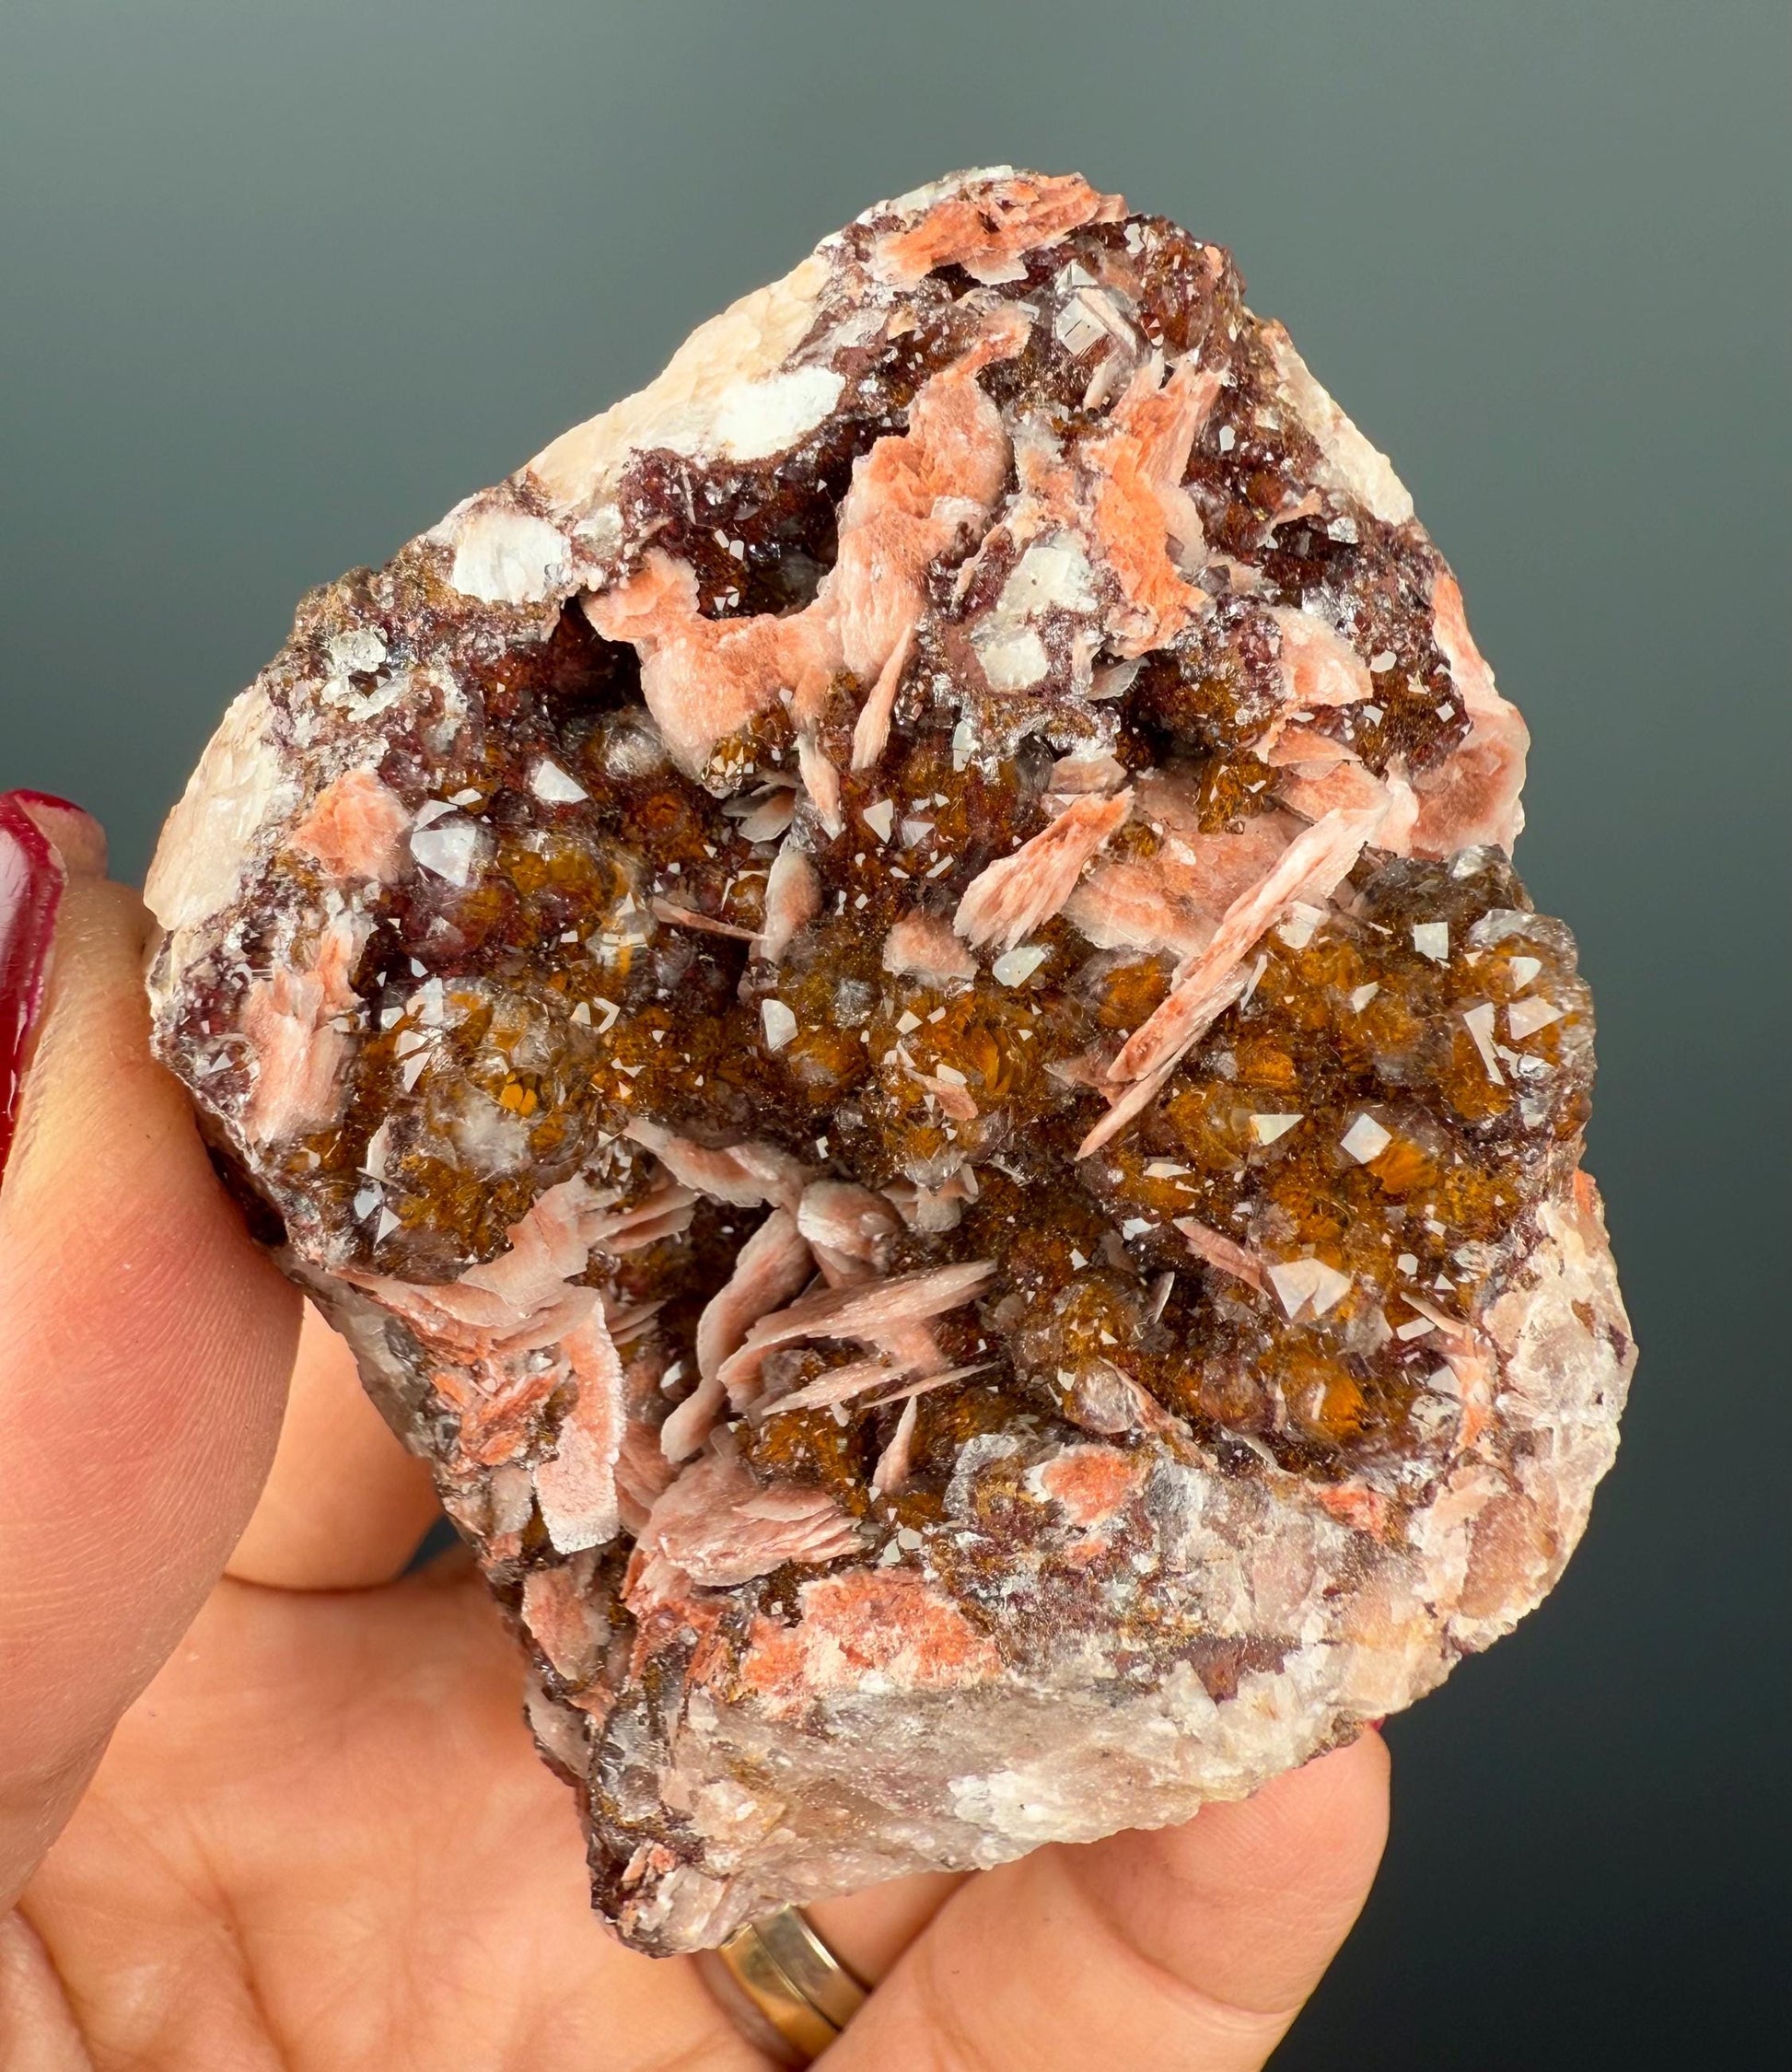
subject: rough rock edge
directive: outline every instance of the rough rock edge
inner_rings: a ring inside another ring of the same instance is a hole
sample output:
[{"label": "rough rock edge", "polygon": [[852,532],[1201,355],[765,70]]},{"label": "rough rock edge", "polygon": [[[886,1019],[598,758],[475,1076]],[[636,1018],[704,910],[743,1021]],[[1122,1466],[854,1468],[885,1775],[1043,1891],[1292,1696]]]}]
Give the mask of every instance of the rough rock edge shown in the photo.
[{"label": "rough rock edge", "polygon": [[[1460,1654],[1486,1645],[1538,1602],[1562,1570],[1616,1446],[1616,1421],[1635,1357],[1591,1183],[1580,1178],[1540,1216],[1542,1237],[1485,1315],[1500,1357],[1489,1444],[1470,1449],[1398,1551],[1333,1514],[1312,1485],[1279,1473],[1245,1484],[1162,1449],[1130,1499],[1134,1526],[1179,1577],[1207,1590],[1214,1634],[1261,1634],[1270,1620],[1295,1643],[1278,1669],[1243,1670],[1236,1696],[1218,1707],[1185,1665],[1141,1696],[1121,1697],[1111,1652],[1087,1635],[1062,1655],[1059,1675],[979,1691],[989,1658],[967,1643],[961,1662],[928,1669],[925,1634],[908,1683],[809,1700],[794,1709],[688,1692],[663,1783],[690,1805],[689,1848],[644,1847],[624,1873],[616,1926],[637,1947],[666,1952],[713,1944],[764,1904],[848,1889],[916,1867],[996,1863],[1039,1844],[1179,1820],[1206,1799],[1233,1798],[1436,1686]],[[566,601],[605,578],[606,500],[633,448],[658,445],[702,452],[731,393],[777,372],[810,326],[829,275],[827,247],[698,330],[650,387],[561,437],[505,483],[463,501],[413,549],[503,641],[545,634]],[[149,983],[158,1020],[177,998],[184,975],[227,945],[235,903],[268,857],[298,801],[262,681],[235,702],[169,821],[146,890],[165,933]],[[354,1344],[370,1391],[408,1445],[431,1453],[424,1350],[387,1311],[287,1256]],[[1411,504],[1388,466],[1286,347],[1284,380],[1338,473],[1371,506],[1401,518]],[[536,1684],[529,1717],[548,1759],[576,1776],[594,1736],[588,1717]],[[777,1845],[783,1802],[741,1782],[795,1761],[806,1770],[805,1832]],[[979,1480],[1014,1464],[1007,1443],[961,1466],[953,1498],[962,1511]],[[927,1792],[949,1796],[953,1818],[926,1815]],[[805,1605],[804,1625],[832,1646],[824,1616]],[[1325,1577],[1354,1576],[1349,1595],[1327,1601]],[[834,1589],[871,1571],[839,1567],[822,1580]],[[835,1807],[835,1827],[815,1826],[819,1798]],[[1059,1539],[1084,1541],[1101,1522],[1087,1519]],[[918,206],[950,181],[883,207]],[[754,1872],[740,1874],[744,1841],[755,1845]],[[879,1750],[869,1779],[859,1750]]]}]

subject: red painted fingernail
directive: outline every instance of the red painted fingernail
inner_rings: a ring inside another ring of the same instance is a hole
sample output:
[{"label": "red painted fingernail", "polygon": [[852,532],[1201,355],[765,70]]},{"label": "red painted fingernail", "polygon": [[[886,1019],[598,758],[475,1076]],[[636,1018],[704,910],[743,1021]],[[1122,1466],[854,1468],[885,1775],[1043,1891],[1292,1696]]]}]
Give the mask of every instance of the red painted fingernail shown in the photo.
[{"label": "red painted fingernail", "polygon": [[107,867],[107,839],[100,823],[86,809],[61,797],[38,790],[22,788],[4,794],[5,800],[16,804],[55,848],[69,877],[104,877]]},{"label": "red painted fingernail", "polygon": [[85,809],[62,797],[29,787],[18,787],[0,796],[25,808],[48,809],[54,812],[65,813],[89,819]]},{"label": "red painted fingernail", "polygon": [[43,794],[17,791],[0,795],[0,1174],[3,1178],[12,1143],[31,1038],[42,1003],[55,918],[68,872],[61,853],[38,822],[71,813],[88,818],[66,802]]}]

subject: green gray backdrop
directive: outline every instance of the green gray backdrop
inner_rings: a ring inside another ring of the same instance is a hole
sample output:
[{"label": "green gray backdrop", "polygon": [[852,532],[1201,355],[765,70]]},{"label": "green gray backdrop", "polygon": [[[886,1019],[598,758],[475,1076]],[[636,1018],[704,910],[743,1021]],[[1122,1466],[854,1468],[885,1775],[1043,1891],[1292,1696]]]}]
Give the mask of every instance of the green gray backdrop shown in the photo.
[{"label": "green gray backdrop", "polygon": [[1746,2066],[1785,2064],[1786,1299],[1786,809],[1788,194],[1792,17],[1783,0],[1391,0],[686,4],[686,0],[331,0],[244,6],[239,0],[7,0],[0,28],[0,781],[66,791],[100,812],[131,874],[226,699],[277,645],[302,588],[390,551],[459,497],[652,373],[686,329],[872,200],[952,167],[997,160],[1076,169],[1235,248],[1260,310],[1283,316],[1313,367],[1396,462],[1463,582],[1477,635],[1536,737],[1521,865],[1540,904],[1572,919],[1602,1007],[1600,1103],[1591,1136],[1644,1355],[1625,1448],[1578,1561],[1545,1612],[1391,1730],[1399,1797],[1391,1857],[1363,1928],[1277,2064],[1299,2067]]}]

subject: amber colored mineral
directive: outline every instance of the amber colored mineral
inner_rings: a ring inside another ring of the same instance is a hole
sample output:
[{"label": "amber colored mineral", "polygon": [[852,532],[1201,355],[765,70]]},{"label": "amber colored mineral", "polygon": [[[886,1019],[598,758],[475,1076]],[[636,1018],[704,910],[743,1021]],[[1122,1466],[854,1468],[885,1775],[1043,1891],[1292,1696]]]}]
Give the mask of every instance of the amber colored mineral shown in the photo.
[{"label": "amber colored mineral", "polygon": [[169,826],[153,872],[155,1039],[279,1259],[352,1342],[375,1400],[436,1481],[527,1657],[529,1720],[585,1813],[597,1906],[635,1947],[663,1953],[716,1943],[751,1914],[922,1867],[981,1865],[1239,1796],[1421,1694],[1539,1601],[1563,1568],[1612,1454],[1633,1354],[1581,1143],[1592,1069],[1590,1005],[1566,927],[1533,913],[1510,864],[1527,735],[1468,634],[1460,593],[1390,466],[1319,386],[1280,326],[1251,315],[1228,253],[1087,183],[995,169],[880,204],[693,335],[652,386],[567,434],[394,556],[309,595],[285,649],[230,710]]}]

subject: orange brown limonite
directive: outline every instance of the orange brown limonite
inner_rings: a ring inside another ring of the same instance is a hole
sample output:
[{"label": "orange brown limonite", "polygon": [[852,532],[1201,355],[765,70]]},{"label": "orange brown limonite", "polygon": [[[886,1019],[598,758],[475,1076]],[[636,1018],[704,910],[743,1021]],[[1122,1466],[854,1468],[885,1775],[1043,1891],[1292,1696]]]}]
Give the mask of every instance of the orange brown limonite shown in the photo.
[{"label": "orange brown limonite", "polygon": [[1592,1071],[1592,1009],[1565,926],[1533,914],[1509,863],[1527,737],[1469,637],[1459,592],[1393,473],[1242,295],[1225,251],[1067,177],[967,174],[873,210],[692,338],[653,388],[574,431],[394,557],[308,597],[287,646],[232,710],[165,834],[149,892],[167,932],[152,976],[157,1036],[258,1228],[353,1342],[371,1392],[436,1480],[529,1655],[529,1715],[546,1758],[579,1789],[599,1908],[644,1950],[713,1945],[752,1913],[924,1866],[980,1864],[1236,1796],[1425,1691],[1535,1603],[1561,1571],[1612,1452],[1633,1352],[1580,1144]]}]

